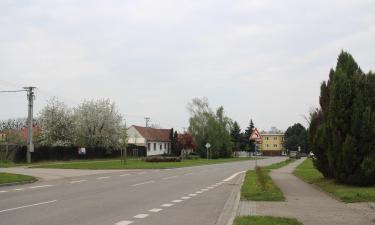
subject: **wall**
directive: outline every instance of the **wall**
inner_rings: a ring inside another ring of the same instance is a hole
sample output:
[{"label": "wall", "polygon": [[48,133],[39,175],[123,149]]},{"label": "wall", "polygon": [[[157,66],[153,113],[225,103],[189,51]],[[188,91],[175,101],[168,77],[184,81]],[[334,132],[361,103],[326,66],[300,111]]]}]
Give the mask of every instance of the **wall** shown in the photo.
[{"label": "wall", "polygon": [[[170,142],[163,142],[149,141],[151,142],[147,142],[146,149],[147,147],[147,156],[157,155],[168,154],[170,151]],[[156,149],[154,148],[155,146],[156,144]],[[160,147],[161,144],[161,149]]]}]

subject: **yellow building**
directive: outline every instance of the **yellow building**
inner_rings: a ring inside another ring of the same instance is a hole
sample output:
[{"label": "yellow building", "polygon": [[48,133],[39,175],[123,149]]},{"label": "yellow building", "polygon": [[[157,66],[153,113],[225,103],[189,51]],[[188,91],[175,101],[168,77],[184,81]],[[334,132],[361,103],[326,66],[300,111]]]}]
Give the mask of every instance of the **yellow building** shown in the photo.
[{"label": "yellow building", "polygon": [[284,133],[261,133],[261,137],[259,145],[261,151],[263,155],[268,156],[281,156],[284,149]]}]

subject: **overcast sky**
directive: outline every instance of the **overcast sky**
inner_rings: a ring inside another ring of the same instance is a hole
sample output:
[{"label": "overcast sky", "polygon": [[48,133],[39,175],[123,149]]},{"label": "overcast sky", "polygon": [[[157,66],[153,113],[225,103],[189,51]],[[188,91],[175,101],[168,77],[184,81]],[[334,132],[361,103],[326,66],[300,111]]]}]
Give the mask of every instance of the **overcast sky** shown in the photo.
[{"label": "overcast sky", "polygon": [[[351,53],[365,72],[375,69],[375,0],[336,1],[322,0],[305,1],[279,0],[128,0],[99,1],[91,0],[42,1],[24,0],[0,0],[0,90],[16,90],[29,85],[38,87],[35,105],[35,115],[44,106],[49,98],[56,96],[70,106],[75,106],[85,99],[109,98],[115,102],[129,124],[144,125],[144,117],[149,116],[153,122],[165,128],[173,127],[180,130],[188,126],[189,115],[186,109],[187,103],[194,97],[207,97],[212,107],[224,106],[228,116],[239,122],[241,128],[246,128],[251,117],[259,129],[268,130],[272,125],[284,130],[295,122],[306,123],[302,115],[307,115],[311,107],[318,107],[319,84],[328,78],[329,69],[335,65],[338,54],[343,49]],[[25,93],[0,93],[0,119],[27,116],[27,105]]]}]

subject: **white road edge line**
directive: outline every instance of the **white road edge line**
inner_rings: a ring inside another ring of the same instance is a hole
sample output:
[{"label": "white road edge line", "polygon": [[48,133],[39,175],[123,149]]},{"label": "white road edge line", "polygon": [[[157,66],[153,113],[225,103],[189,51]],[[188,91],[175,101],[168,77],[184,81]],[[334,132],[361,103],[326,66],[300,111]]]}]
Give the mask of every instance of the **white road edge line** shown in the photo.
[{"label": "white road edge line", "polygon": [[21,191],[26,189],[24,188],[19,188],[15,189],[12,190],[16,191]]},{"label": "white road edge line", "polygon": [[135,221],[129,221],[126,220],[122,221],[115,223],[115,225],[128,225],[134,222]]},{"label": "white road edge line", "polygon": [[57,201],[58,200],[53,200],[51,201],[41,202],[39,203],[28,205],[18,207],[2,210],[0,210],[0,213],[4,212],[11,211],[15,210],[29,207],[38,206],[40,205],[52,203]]},{"label": "white road edge line", "polygon": [[69,182],[71,184],[79,183],[87,181],[88,180],[78,180]]},{"label": "white road edge line", "polygon": [[155,181],[154,180],[151,180],[149,181],[144,182],[140,183],[134,184],[131,186],[137,186],[150,183],[154,183]]},{"label": "white road edge line", "polygon": [[142,219],[147,217],[150,215],[148,214],[139,214],[133,217],[135,218]]},{"label": "white road edge line", "polygon": [[247,171],[241,171],[236,173],[235,173],[229,177],[223,180],[225,182],[229,181],[236,177],[238,175]]}]

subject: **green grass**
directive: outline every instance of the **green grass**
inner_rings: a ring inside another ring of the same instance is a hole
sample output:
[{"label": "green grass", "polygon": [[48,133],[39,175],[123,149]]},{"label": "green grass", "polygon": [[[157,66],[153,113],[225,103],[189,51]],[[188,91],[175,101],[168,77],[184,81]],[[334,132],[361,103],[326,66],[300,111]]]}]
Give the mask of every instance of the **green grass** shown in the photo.
[{"label": "green grass", "polygon": [[330,194],[334,197],[348,203],[357,202],[375,202],[375,187],[360,187],[341,184],[337,183],[332,179],[328,179],[324,178],[322,174],[318,170],[314,168],[313,163],[311,159],[308,159],[298,166],[294,172],[294,176],[295,175],[303,180],[308,183],[313,184],[317,186],[324,191],[328,192]]},{"label": "green grass", "polygon": [[234,225],[302,225],[302,223],[301,223],[295,219],[278,217],[264,216],[245,216],[241,217],[237,217],[234,222]]},{"label": "green grass", "polygon": [[264,201],[284,201],[285,199],[283,194],[280,189],[276,186],[269,175],[269,172],[273,169],[277,169],[283,167],[295,160],[288,159],[288,160],[278,163],[276,163],[266,167],[262,167],[261,170],[256,171],[252,170],[247,171],[243,185],[241,189],[241,200]]},{"label": "green grass", "polygon": [[193,166],[231,162],[249,160],[249,158],[237,158],[215,159],[209,160],[203,159],[189,160],[185,160],[181,162],[146,162],[141,159],[132,159],[128,160],[126,165],[121,164],[119,159],[115,160],[93,161],[80,161],[52,163],[46,163],[33,166],[31,167],[36,168],[51,168],[74,169],[159,169],[172,168]]},{"label": "green grass", "polygon": [[37,179],[31,176],[17,174],[5,173],[0,173],[0,184],[5,184],[21,182],[29,182],[36,181]]}]

